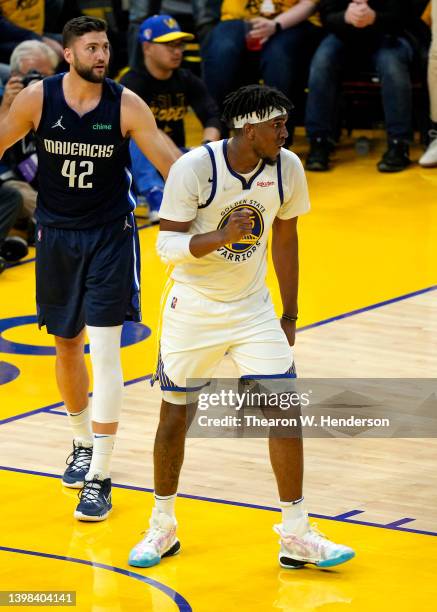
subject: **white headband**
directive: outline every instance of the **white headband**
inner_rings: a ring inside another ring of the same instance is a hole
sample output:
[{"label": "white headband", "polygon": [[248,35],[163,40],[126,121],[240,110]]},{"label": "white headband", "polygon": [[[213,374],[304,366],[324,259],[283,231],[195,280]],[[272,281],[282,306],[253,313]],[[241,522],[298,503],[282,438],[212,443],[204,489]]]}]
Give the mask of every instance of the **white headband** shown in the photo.
[{"label": "white headband", "polygon": [[243,127],[246,123],[255,124],[268,121],[282,115],[285,115],[287,111],[282,108],[273,108],[269,112],[260,119],[256,112],[244,115],[238,116],[233,118],[233,128],[239,129]]}]

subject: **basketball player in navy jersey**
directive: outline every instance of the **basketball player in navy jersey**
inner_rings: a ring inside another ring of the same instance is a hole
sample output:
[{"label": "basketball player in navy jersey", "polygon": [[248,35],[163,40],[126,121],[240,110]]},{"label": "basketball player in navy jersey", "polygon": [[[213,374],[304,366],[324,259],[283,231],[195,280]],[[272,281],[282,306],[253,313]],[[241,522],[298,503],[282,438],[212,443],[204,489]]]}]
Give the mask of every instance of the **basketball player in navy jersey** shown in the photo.
[{"label": "basketball player in navy jersey", "polygon": [[[176,532],[175,504],[179,476],[183,461],[186,430],[190,419],[187,404],[188,379],[209,379],[226,352],[230,355],[243,379],[284,380],[295,378],[293,351],[297,314],[298,272],[297,219],[309,210],[308,190],[302,164],[296,155],[283,147],[287,137],[286,123],[291,104],[283,94],[272,88],[253,85],[238,90],[225,100],[224,119],[236,132],[232,138],[208,144],[184,155],[172,166],[164,192],[157,249],[164,262],[173,264],[171,276],[173,282],[164,307],[158,366],[154,379],[160,382],[163,398],[154,451],[155,501],[148,533],[130,552],[129,563],[134,566],[149,567],[178,552],[181,548]],[[353,558],[354,552],[348,547],[331,542],[310,526],[303,498],[303,448],[301,437],[270,436],[269,441],[270,460],[276,478],[282,512],[282,523],[274,527],[281,541],[279,560],[282,567],[295,568],[310,563],[323,568],[334,566]],[[270,228],[272,232],[272,256],[281,294],[283,314],[278,320],[266,284],[267,245]]]},{"label": "basketball player in navy jersey", "polygon": [[[165,178],[175,158],[160,135],[150,109],[136,94],[106,78],[110,54],[105,21],[83,15],[68,22],[63,29],[64,55],[70,67],[69,73],[56,75],[26,88],[18,94],[0,127],[0,154],[33,129],[36,135],[39,172],[39,191],[36,214],[38,224],[36,242],[36,289],[38,324],[56,337],[56,378],[73,428],[73,447],[63,479],[64,486],[82,489],[74,517],[87,521],[105,520],[112,507],[111,496],[110,462],[122,401],[123,380],[120,357],[120,342],[123,320],[140,321],[139,249],[133,211],[135,207],[128,145],[130,136]],[[94,381],[92,419],[88,405],[89,381],[84,359],[85,325],[88,332]]]}]

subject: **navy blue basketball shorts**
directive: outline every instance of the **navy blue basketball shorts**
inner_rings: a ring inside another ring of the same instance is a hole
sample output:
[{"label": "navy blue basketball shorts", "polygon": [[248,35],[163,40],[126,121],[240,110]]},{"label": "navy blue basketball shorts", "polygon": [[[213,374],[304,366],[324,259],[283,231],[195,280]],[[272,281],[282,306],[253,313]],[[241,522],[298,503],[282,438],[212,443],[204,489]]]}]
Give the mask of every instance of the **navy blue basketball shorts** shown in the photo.
[{"label": "navy blue basketball shorts", "polygon": [[141,321],[140,300],[140,263],[138,235],[133,212],[129,214],[102,226],[79,230],[61,229],[38,225],[36,235],[36,296],[39,327],[46,326],[48,333],[67,338],[72,338],[78,335],[85,325],[102,327],[119,326],[126,320]]}]

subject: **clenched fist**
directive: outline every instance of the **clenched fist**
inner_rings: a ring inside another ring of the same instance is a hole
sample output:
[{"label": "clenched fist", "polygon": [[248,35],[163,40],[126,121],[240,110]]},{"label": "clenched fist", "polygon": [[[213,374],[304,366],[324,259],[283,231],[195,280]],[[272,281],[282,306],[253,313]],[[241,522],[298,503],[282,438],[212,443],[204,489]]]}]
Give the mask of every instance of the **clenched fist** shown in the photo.
[{"label": "clenched fist", "polygon": [[231,213],[228,223],[222,230],[226,240],[226,244],[237,243],[242,237],[253,229],[253,213],[247,209],[240,209]]}]

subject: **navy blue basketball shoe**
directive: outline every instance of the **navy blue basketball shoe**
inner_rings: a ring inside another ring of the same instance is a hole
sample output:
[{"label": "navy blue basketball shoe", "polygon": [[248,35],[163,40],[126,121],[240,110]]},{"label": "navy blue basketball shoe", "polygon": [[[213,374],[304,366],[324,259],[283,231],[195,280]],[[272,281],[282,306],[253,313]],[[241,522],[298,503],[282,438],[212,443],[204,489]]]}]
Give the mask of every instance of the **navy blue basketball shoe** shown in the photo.
[{"label": "navy blue basketball shoe", "polygon": [[79,497],[80,501],[74,513],[74,517],[79,520],[86,521],[102,521],[106,519],[112,509],[111,496],[111,480],[109,477],[101,481],[97,475],[91,480],[86,480],[83,487],[79,493]]},{"label": "navy blue basketball shoe", "polygon": [[82,443],[73,441],[73,449],[66,461],[68,466],[63,475],[62,482],[66,487],[73,488],[82,488],[84,485],[85,477],[89,470],[91,462],[93,449],[92,446],[83,446]]}]

